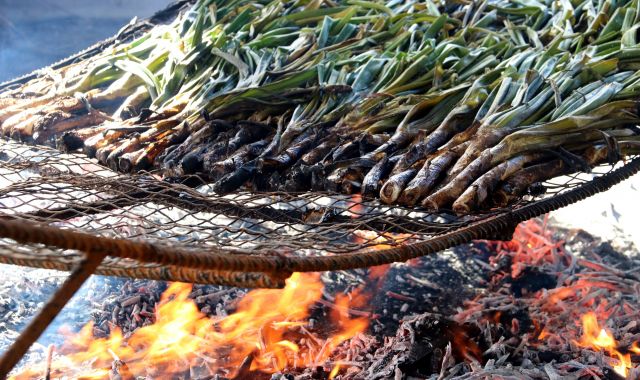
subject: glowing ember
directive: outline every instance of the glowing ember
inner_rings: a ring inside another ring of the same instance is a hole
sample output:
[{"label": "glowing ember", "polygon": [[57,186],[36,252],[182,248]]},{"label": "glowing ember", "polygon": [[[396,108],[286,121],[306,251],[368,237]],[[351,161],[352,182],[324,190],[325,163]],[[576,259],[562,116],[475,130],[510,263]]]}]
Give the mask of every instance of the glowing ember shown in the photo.
[{"label": "glowing ember", "polygon": [[[210,374],[221,373],[227,376],[234,376],[239,369],[272,373],[288,368],[314,366],[325,364],[332,353],[341,343],[368,328],[367,318],[351,318],[346,310],[352,307],[365,304],[367,300],[362,294],[343,295],[336,298],[336,306],[331,315],[336,331],[330,337],[323,339],[305,328],[310,310],[322,296],[322,284],[317,274],[295,274],[287,281],[285,289],[263,289],[250,291],[238,303],[237,311],[229,316],[215,319],[208,317],[199,311],[195,303],[188,297],[191,291],[191,285],[173,283],[165,293],[156,308],[154,324],[139,328],[126,339],[119,329],[114,328],[109,338],[93,339],[91,324],[86,325],[79,333],[69,338],[67,343],[60,351],[65,354],[53,360],[51,373],[56,377],[64,377],[91,379],[108,378],[112,367],[126,368],[131,375],[156,378],[187,373],[194,367],[205,367]],[[41,377],[44,369],[32,369],[14,377],[14,379],[28,379]],[[334,367],[335,376],[340,368]]]},{"label": "glowing ember", "polygon": [[464,331],[455,331],[453,339],[453,348],[458,354],[461,357],[466,361],[471,362],[478,361],[482,361],[482,351],[478,345],[470,339]]},{"label": "glowing ember", "polygon": [[618,363],[612,366],[615,372],[626,378],[629,370],[632,366],[630,355],[620,353],[617,348],[617,342],[611,333],[599,326],[596,314],[591,311],[582,317],[583,334],[580,340],[577,342],[580,346],[590,348],[598,351],[603,350],[607,352],[612,357],[617,358]]},{"label": "glowing ember", "polygon": [[383,233],[367,230],[355,230],[354,232],[356,243],[363,244],[370,244],[375,243],[372,248],[374,250],[382,250],[403,244],[409,243],[409,240],[415,236],[407,233],[393,233],[389,232]]},{"label": "glowing ember", "polygon": [[[579,258],[564,249],[564,243],[547,227],[548,215],[543,219],[533,219],[518,225],[510,242],[485,241],[491,251],[498,253],[491,257],[490,262],[494,268],[499,268],[491,278],[491,282],[495,287],[520,282],[521,295],[517,300],[521,307],[526,308],[536,340],[529,343],[549,351],[566,349],[572,343],[576,346],[602,352],[607,356],[610,365],[621,377],[629,376],[634,365],[631,353],[640,353],[637,343],[629,342],[628,337],[622,337],[619,343],[610,331],[597,324],[599,320],[626,320],[638,310],[632,301],[637,297],[633,282],[619,281],[623,273],[617,268],[609,266],[597,258]],[[492,294],[488,298],[481,296],[467,303],[467,308],[456,315],[458,321],[482,320],[490,325],[502,324],[494,318],[500,311],[486,311],[501,300],[504,305],[513,301],[509,295],[499,296]],[[519,335],[521,320],[511,319],[511,334]],[[566,323],[568,319],[582,322],[576,324]],[[502,270],[506,263],[510,264],[507,270]],[[619,347],[628,347],[620,352]]]},{"label": "glowing ember", "polygon": [[542,223],[535,218],[519,224],[515,229],[512,240],[507,242],[497,241],[494,242],[490,241],[486,242],[492,246],[498,254],[494,260],[497,260],[507,253],[512,259],[511,270],[511,277],[516,278],[521,276],[523,268],[539,266],[545,263],[553,263],[558,257],[562,255],[564,241],[558,241],[553,239],[552,232],[546,228],[548,219],[548,213]]},{"label": "glowing ember", "polygon": [[362,196],[359,194],[353,194],[350,201],[346,204],[348,205],[347,209],[348,213],[352,219],[356,219],[361,217],[366,214],[366,210],[362,202]]}]

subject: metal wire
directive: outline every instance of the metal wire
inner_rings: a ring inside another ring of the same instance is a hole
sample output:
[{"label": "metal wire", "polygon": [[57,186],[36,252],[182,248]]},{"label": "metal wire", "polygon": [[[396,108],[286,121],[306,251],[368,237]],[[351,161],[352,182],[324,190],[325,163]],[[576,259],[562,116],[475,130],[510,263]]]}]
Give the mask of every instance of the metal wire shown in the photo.
[{"label": "metal wire", "polygon": [[[509,239],[517,223],[578,201],[608,188],[640,171],[640,158],[635,158],[618,168],[603,164],[589,176],[575,175],[546,183],[547,193],[537,197],[527,196],[510,207],[461,217],[448,212],[432,213],[417,209],[384,205],[373,199],[321,192],[298,193],[236,193],[232,195],[217,195],[207,184],[196,188],[179,183],[168,182],[153,173],[119,174],[80,154],[64,153],[54,149],[0,140],[0,263],[72,271],[71,275],[16,342],[13,348],[0,359],[0,377],[5,376],[91,273],[108,275],[248,287],[283,287],[285,279],[297,271],[327,271],[366,267],[401,261],[433,253],[476,239]],[[134,37],[154,23],[169,20],[190,2],[183,0],[158,13],[148,21],[128,26],[121,33],[53,66],[57,67],[88,58],[116,41]],[[0,91],[13,88],[37,75],[33,74],[0,85]],[[185,178],[184,183],[206,183]]]},{"label": "metal wire", "polygon": [[[179,183],[169,183],[153,173],[119,174],[80,154],[69,154],[45,147],[33,147],[10,141],[0,141],[0,262],[5,263],[70,271],[85,254],[108,254],[95,273],[109,275],[242,286],[280,287],[292,271],[336,270],[370,266],[405,260],[437,251],[478,238],[508,238],[516,223],[570,203],[607,188],[638,170],[639,163],[635,159],[613,173],[610,165],[604,165],[588,176],[580,175],[546,183],[547,192],[538,198],[526,197],[510,207],[461,217],[445,212],[435,214],[416,209],[384,205],[373,199],[330,193],[238,193],[222,196],[215,194],[207,184],[196,188]],[[147,20],[129,25],[117,35],[51,66],[55,68],[90,58],[115,42],[134,38],[154,24],[169,21],[189,5],[190,0],[180,0]],[[33,78],[36,73],[0,85],[0,91],[11,89]],[[206,183],[198,178],[185,178],[183,183]]]},{"label": "metal wire", "polygon": [[180,184],[167,182],[149,173],[126,175],[116,173],[79,154],[69,154],[45,147],[32,147],[10,141],[3,141],[0,153],[0,237],[0,262],[37,267],[68,270],[86,253],[104,253],[108,255],[96,273],[124,276],[245,286],[282,286],[282,280],[294,271],[316,271],[349,269],[405,260],[434,252],[475,239],[504,237],[519,222],[606,189],[637,170],[638,160],[633,160],[617,171],[610,172],[611,166],[586,178],[573,177],[561,185],[549,186],[553,190],[539,199],[525,199],[511,208],[460,217],[446,213],[435,214],[413,209],[385,205],[357,196],[323,193],[240,193],[222,196],[213,193],[206,185],[196,189]]}]

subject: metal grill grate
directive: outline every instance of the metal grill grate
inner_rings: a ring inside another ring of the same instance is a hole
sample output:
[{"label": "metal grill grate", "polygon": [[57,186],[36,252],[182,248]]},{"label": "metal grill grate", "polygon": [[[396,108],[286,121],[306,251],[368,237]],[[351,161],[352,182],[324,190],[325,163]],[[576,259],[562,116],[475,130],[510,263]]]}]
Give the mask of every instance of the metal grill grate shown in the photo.
[{"label": "metal grill grate", "polygon": [[[292,272],[340,270],[378,265],[415,258],[478,239],[508,239],[517,223],[578,201],[610,187],[640,170],[640,158],[633,157],[623,163],[599,166],[590,174],[578,174],[555,179],[544,184],[545,193],[525,197],[509,207],[460,216],[444,211],[431,213],[424,210],[385,205],[376,200],[359,196],[319,192],[295,193],[276,192],[262,193],[237,192],[230,195],[217,195],[204,179],[193,177],[167,180],[157,173],[119,174],[82,155],[62,152],[54,149],[0,140],[0,263],[72,271],[68,279],[0,360],[0,377],[4,377],[59,312],[72,295],[92,273],[109,275],[251,287],[281,287]],[[156,23],[167,22],[191,2],[182,0],[148,20],[127,26],[119,34],[49,68],[0,85],[0,92],[10,91],[44,73],[94,56],[117,41],[125,41],[138,36]]]},{"label": "metal grill grate", "polygon": [[[70,271],[85,255],[97,254],[106,256],[96,271],[101,274],[247,286],[282,286],[284,278],[294,271],[338,270],[400,261],[434,252],[478,238],[507,238],[516,223],[583,198],[604,189],[634,173],[640,163],[634,159],[615,172],[612,165],[600,165],[592,173],[568,176],[545,183],[546,193],[535,197],[528,196],[509,207],[462,216],[447,212],[429,213],[424,210],[385,205],[374,199],[364,199],[360,196],[317,192],[305,193],[258,193],[238,192],[231,195],[217,195],[206,181],[196,177],[182,177],[182,184],[163,180],[161,174],[150,172],[125,175],[114,171],[81,154],[65,153],[46,147],[25,145],[10,141],[0,141],[0,237],[0,262]],[[188,8],[193,1],[181,0],[148,19],[126,26],[118,34],[50,67],[55,69],[91,58],[114,43],[130,40],[150,29],[155,24],[166,23]],[[44,70],[0,85],[0,91],[10,91],[48,71]]]},{"label": "metal grill grate", "polygon": [[[321,193],[238,193],[231,195],[217,195],[206,185],[194,188],[178,183],[170,183],[151,173],[131,175],[118,174],[79,154],[69,154],[45,147],[32,147],[4,140],[0,157],[0,214],[3,220],[25,230],[54,229],[68,239],[57,242],[45,234],[36,238],[19,238],[24,245],[5,239],[0,249],[0,261],[6,263],[69,270],[83,256],[78,250],[68,249],[78,246],[69,233],[78,232],[87,239],[101,237],[103,242],[113,242],[112,251],[97,271],[102,274],[200,282],[221,282],[218,270],[267,272],[276,278],[282,278],[292,271],[341,269],[379,264],[414,257],[477,238],[501,238],[517,222],[540,213],[544,208],[561,206],[564,198],[574,202],[573,193],[594,187],[596,191],[605,189],[600,185],[617,182],[619,175],[608,165],[599,167],[590,175],[573,175],[545,183],[548,193],[537,197],[529,197],[508,208],[464,216],[384,205],[375,200],[339,194]],[[142,257],[138,251],[126,252],[121,243],[126,243],[128,248],[142,246],[164,253]],[[635,171],[636,161],[630,161],[621,171]],[[100,247],[96,239],[96,247],[85,247],[90,251]],[[238,285],[249,285],[244,278]],[[198,263],[188,262],[193,255]]]}]

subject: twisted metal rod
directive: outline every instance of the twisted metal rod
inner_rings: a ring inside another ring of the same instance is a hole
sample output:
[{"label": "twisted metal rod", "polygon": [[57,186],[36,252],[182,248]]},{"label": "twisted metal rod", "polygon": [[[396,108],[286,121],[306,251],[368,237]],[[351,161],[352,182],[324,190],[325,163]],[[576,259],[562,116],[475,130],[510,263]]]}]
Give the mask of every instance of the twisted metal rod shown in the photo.
[{"label": "twisted metal rod", "polygon": [[82,285],[101,263],[106,256],[100,253],[86,254],[86,256],[71,273],[65,281],[23,331],[6,352],[0,359],[0,379],[6,379],[9,373],[26,353],[31,345],[36,341]]},{"label": "twisted metal rod", "polygon": [[[284,288],[286,277],[278,277],[260,272],[236,272],[189,268],[171,265],[167,266],[154,265],[150,266],[133,263],[121,266],[105,261],[94,273],[100,275],[167,281],[174,281],[201,284],[212,284],[245,288]],[[73,261],[63,261],[49,260],[43,257],[15,257],[8,255],[3,255],[0,251],[0,263],[52,270],[71,271],[74,265]]]},{"label": "twisted metal rod", "polygon": [[[202,255],[179,249],[171,250],[148,243],[98,237],[89,234],[38,225],[31,222],[0,219],[0,235],[15,240],[20,243],[40,243],[60,248],[85,250],[87,255],[0,360],[0,379],[5,378],[78,289],[96,269],[107,255],[130,258],[144,262],[152,262],[173,266],[181,266],[185,273],[197,268],[218,269],[241,271],[251,267],[253,272],[262,271],[281,274],[273,277],[276,284],[294,271],[311,271],[338,270],[385,264],[396,261],[402,261],[432,253],[479,238],[488,238],[511,231],[518,223],[581,200],[607,189],[636,173],[640,170],[640,158],[636,158],[623,167],[568,192],[527,205],[513,212],[505,213],[434,238],[428,241],[381,251],[356,253],[327,257],[291,257],[279,256],[267,257],[251,256],[247,254],[233,255],[220,252]],[[260,273],[219,272],[224,276],[241,278],[245,275],[254,275],[258,278],[270,279],[269,275],[260,277]]]},{"label": "twisted metal rod", "polygon": [[518,223],[581,200],[605,190],[636,173],[640,170],[640,158],[635,158],[621,168],[564,193],[524,206],[517,210],[496,215],[450,232],[435,236],[428,241],[382,250],[350,253],[332,256],[310,257],[293,257],[274,254],[266,255],[257,255],[249,250],[231,250],[216,248],[198,252],[182,248],[168,247],[148,242],[96,236],[92,234],[39,225],[25,220],[0,219],[0,236],[12,239],[20,243],[37,243],[64,249],[72,249],[90,253],[97,253],[122,258],[128,258],[141,262],[195,269],[213,270],[237,272],[263,272],[275,278],[284,278],[293,272],[341,270],[373,266],[403,261],[433,253],[476,239],[487,239],[499,237],[512,230]]}]

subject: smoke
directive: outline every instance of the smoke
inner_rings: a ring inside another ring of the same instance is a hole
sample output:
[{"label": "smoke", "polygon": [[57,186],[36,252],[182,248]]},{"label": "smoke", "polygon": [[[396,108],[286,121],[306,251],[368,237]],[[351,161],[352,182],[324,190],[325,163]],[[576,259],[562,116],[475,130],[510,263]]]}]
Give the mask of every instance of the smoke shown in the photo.
[{"label": "smoke", "polygon": [[[50,270],[25,268],[9,265],[0,264],[0,355],[6,351],[21,332],[65,279],[68,273]],[[109,295],[120,294],[119,290],[125,279],[100,276],[92,276],[79,290],[29,351],[21,363],[34,362],[44,358],[47,346],[51,344],[60,345],[64,340],[64,336],[59,331],[77,331],[92,319],[92,315]]]}]

